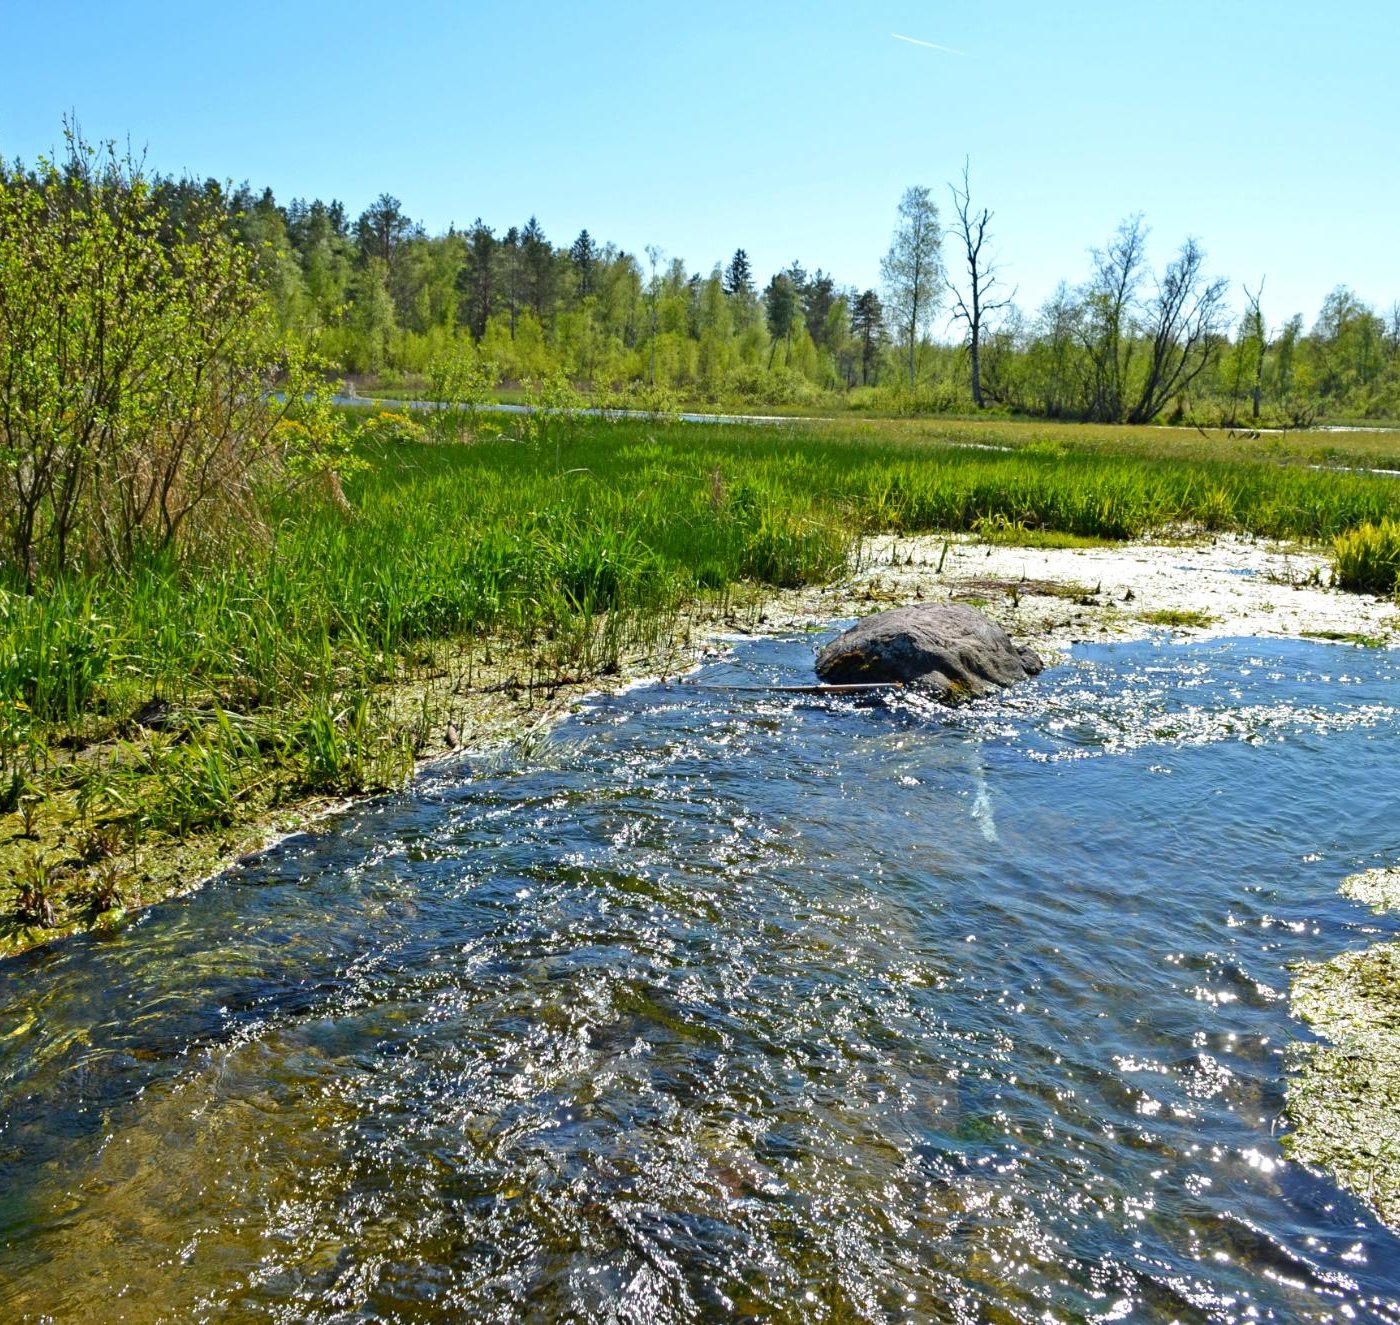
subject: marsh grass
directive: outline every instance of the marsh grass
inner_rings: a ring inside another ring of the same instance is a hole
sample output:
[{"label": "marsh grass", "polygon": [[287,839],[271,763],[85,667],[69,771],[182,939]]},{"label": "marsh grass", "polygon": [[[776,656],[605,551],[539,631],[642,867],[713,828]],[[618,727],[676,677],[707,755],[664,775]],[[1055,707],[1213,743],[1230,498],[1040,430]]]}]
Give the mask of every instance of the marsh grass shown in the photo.
[{"label": "marsh grass", "polygon": [[[389,683],[426,683],[443,674],[445,653],[459,660],[458,688],[473,689],[501,658],[514,660],[510,682],[528,692],[615,671],[625,653],[644,653],[675,629],[689,605],[835,579],[866,532],[974,531],[989,540],[1074,547],[1134,537],[1179,522],[1285,538],[1321,541],[1368,524],[1392,529],[1400,491],[1393,479],[1253,461],[1185,459],[1084,451],[1076,429],[1042,444],[1000,450],[926,433],[853,435],[822,428],[670,427],[569,416],[545,438],[478,432],[469,444],[438,443],[396,430],[369,430],[342,488],[349,509],[303,487],[264,512],[265,535],[196,561],[150,556],[123,573],[66,578],[31,597],[0,589],[0,809],[38,794],[37,833],[84,869],[78,838],[115,834],[127,843],[213,832],[254,810],[305,796],[390,787],[403,779],[441,713],[402,714],[383,699]],[[153,732],[140,718],[155,697],[178,715]],[[7,862],[19,827],[12,812],[0,822],[0,854]]]},{"label": "marsh grass", "polygon": [[941,444],[973,445],[1047,454],[1082,454],[1204,462],[1253,463],[1307,468],[1313,465],[1336,471],[1375,469],[1400,470],[1400,427],[1377,432],[1358,431],[1331,433],[1302,429],[1282,430],[1253,435],[1233,429],[1070,423],[996,417],[972,419],[894,419],[842,420],[831,424],[829,431],[868,439],[897,442],[919,440]]},{"label": "marsh grass", "polygon": [[984,521],[972,530],[983,543],[1001,546],[1010,546],[1043,549],[1080,549],[1112,546],[1115,540],[1096,536],[1087,536],[1050,529],[1030,528],[1020,524],[993,523]]},{"label": "marsh grass", "polygon": [[1207,612],[1197,609],[1158,609],[1139,614],[1139,620],[1150,625],[1178,628],[1204,628],[1212,624],[1214,618]]},{"label": "marsh grass", "polygon": [[1400,585],[1400,521],[1386,517],[1374,522],[1369,520],[1359,526],[1336,535],[1334,539],[1335,580],[1340,588],[1382,594],[1395,593]]}]

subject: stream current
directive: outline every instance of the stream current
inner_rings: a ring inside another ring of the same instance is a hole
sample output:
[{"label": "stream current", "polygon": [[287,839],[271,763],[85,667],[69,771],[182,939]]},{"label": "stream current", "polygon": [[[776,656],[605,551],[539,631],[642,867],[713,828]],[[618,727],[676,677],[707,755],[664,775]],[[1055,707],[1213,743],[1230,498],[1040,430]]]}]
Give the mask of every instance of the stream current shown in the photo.
[{"label": "stream current", "polygon": [[951,712],[906,697],[872,700],[723,688],[809,680],[815,636],[744,643],[686,684],[654,684],[590,702],[529,757],[439,764],[404,794],[368,801],[108,937],[73,939],[0,966],[0,1319],[26,1321],[1400,1321],[1400,1240],[1331,1181],[1285,1160],[1280,1117],[1294,1042],[1309,1034],[1288,1012],[1288,964],[1368,944],[1395,927],[1336,894],[1343,875],[1398,856],[1400,653],[1294,641],[1147,642],[1075,647],[1066,662],[1015,691]]}]

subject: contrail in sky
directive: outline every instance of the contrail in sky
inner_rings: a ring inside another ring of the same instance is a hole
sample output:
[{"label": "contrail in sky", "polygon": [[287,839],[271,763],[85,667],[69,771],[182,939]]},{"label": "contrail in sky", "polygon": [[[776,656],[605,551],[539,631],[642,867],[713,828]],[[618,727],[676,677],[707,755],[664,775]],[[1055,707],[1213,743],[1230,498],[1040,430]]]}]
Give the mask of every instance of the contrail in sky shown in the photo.
[{"label": "contrail in sky", "polygon": [[931,42],[897,33],[891,33],[896,40],[946,53],[961,56],[965,55],[964,52]]}]

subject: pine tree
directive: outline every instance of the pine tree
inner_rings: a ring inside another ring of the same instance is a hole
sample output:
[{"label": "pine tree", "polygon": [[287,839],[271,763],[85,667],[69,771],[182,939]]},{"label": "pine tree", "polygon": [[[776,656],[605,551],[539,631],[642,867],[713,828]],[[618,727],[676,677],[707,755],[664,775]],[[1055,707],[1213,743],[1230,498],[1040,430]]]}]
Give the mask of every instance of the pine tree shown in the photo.
[{"label": "pine tree", "polygon": [[799,308],[798,294],[790,275],[785,272],[774,276],[765,292],[767,325],[772,339],[769,358],[770,368],[777,343],[781,340],[790,343]]},{"label": "pine tree", "polygon": [[457,288],[462,297],[462,316],[473,337],[478,341],[484,336],[487,324],[493,310],[496,296],[496,251],[499,245],[491,228],[478,217],[468,233],[465,261],[457,278]]},{"label": "pine tree", "polygon": [[414,224],[403,212],[399,200],[384,192],[360,216],[356,225],[356,239],[362,261],[376,256],[388,264],[392,264],[402,244],[415,230]]},{"label": "pine tree", "polygon": [[731,296],[752,299],[755,295],[753,284],[751,263],[745,251],[740,247],[735,253],[724,273],[723,286],[725,293]]},{"label": "pine tree", "polygon": [[520,245],[526,283],[526,296],[540,322],[545,323],[552,311],[554,287],[554,252],[536,218],[531,215],[521,235]]},{"label": "pine tree", "polygon": [[834,279],[819,268],[807,282],[801,293],[805,322],[814,343],[820,347],[831,348],[825,345],[827,319],[836,297]]},{"label": "pine tree", "polygon": [[863,385],[868,384],[871,366],[874,362],[884,335],[883,318],[883,308],[880,300],[874,289],[868,289],[854,300],[851,307],[851,332],[860,345],[861,379]]},{"label": "pine tree", "polygon": [[505,292],[511,339],[515,338],[523,285],[521,236],[519,229],[512,225],[500,241],[505,277]]},{"label": "pine tree", "polygon": [[586,298],[593,292],[594,271],[598,258],[598,250],[586,227],[580,233],[569,250],[569,257],[576,273],[579,297]]}]

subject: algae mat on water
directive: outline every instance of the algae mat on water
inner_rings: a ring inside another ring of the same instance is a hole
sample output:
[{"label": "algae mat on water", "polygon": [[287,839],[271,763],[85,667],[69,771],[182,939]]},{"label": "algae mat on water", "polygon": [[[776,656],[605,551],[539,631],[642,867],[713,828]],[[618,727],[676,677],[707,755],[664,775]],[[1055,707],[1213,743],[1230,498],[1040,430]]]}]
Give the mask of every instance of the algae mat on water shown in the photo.
[{"label": "algae mat on water", "polygon": [[[1288,1112],[1295,1130],[1285,1141],[1290,1155],[1299,1161],[1325,1169],[1372,1206],[1386,1223],[1400,1227],[1400,942],[1382,942],[1361,951],[1343,953],[1323,963],[1304,963],[1296,969],[1292,992],[1293,1010],[1328,1042],[1307,1047],[1288,1093]],[[1354,874],[1341,884],[1342,894],[1369,905],[1377,912],[1400,909],[1400,868]]]}]

